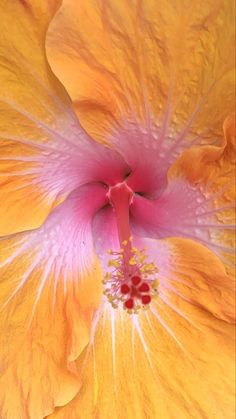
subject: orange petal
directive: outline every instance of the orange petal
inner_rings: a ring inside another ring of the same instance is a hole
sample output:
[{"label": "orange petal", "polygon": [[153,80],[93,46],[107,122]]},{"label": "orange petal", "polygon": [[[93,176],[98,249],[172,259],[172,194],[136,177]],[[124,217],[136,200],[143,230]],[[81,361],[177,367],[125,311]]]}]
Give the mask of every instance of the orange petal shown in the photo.
[{"label": "orange petal", "polygon": [[55,209],[42,227],[36,230],[0,238],[0,273],[1,279],[0,302],[0,368],[1,372],[0,383],[0,408],[1,416],[7,419],[20,418],[41,418],[51,413],[55,406],[61,406],[67,403],[73,398],[80,388],[80,378],[74,361],[88,343],[91,324],[94,311],[100,302],[101,294],[101,270],[93,251],[90,221],[91,213],[95,200],[89,203],[92,207],[83,212],[87,222],[83,219],[81,211],[83,196],[79,195],[66,201]]},{"label": "orange petal", "polygon": [[156,246],[156,255],[159,260],[159,295],[147,311],[142,311],[137,315],[129,315],[121,309],[114,310],[108,303],[101,306],[94,321],[90,343],[78,360],[78,367],[81,372],[82,385],[78,394],[66,407],[56,409],[49,419],[77,419],[84,413],[84,418],[100,417],[104,419],[124,417],[124,411],[126,419],[161,418],[165,419],[174,418],[188,419],[190,413],[195,419],[232,417],[234,402],[234,373],[233,369],[234,357],[233,327],[229,316],[225,322],[223,319],[228,310],[230,282],[221,262],[205,248],[190,241],[173,239],[169,241],[159,242]]},{"label": "orange petal", "polygon": [[168,106],[168,96],[173,116],[173,130],[186,123],[186,119],[196,111],[198,118],[193,127],[193,132],[205,131],[207,126],[211,135],[221,129],[221,122],[234,104],[234,37],[233,4],[227,0],[202,0],[193,6],[191,0],[170,2],[160,0],[157,7],[155,0],[134,2],[106,0],[99,3],[95,0],[79,2],[75,0],[65,0],[51,24],[47,38],[47,50],[49,61],[55,73],[66,87],[73,101],[77,112],[84,126],[100,140],[116,121],[133,114],[146,119],[147,124],[153,120],[159,125]]},{"label": "orange petal", "polygon": [[[223,263],[209,250],[204,246],[191,240],[180,238],[171,238],[163,241],[160,246],[168,255],[163,264],[163,268],[160,268],[160,284],[160,296],[165,301],[164,296],[167,295],[171,302],[173,298],[173,305],[182,299],[190,304],[201,308],[215,317],[231,323],[235,321],[235,307],[234,294],[235,280],[227,272]],[[158,253],[156,249],[157,255],[157,265],[158,263]],[[155,251],[155,246],[153,250],[153,254]],[[181,308],[180,302],[178,307]],[[185,305],[183,305],[183,313]]]},{"label": "orange petal", "polygon": [[[65,193],[55,181],[52,188],[52,172],[56,171],[50,164],[49,160],[58,161],[58,153],[62,153],[65,158],[68,147],[68,140],[75,123],[75,116],[72,111],[68,96],[50,69],[45,56],[45,35],[49,22],[61,2],[57,0],[48,1],[44,0],[16,0],[8,2],[4,0],[0,6],[0,30],[1,34],[0,43],[0,187],[0,235],[8,234],[37,227],[44,221],[53,206],[57,205],[64,197]],[[76,136],[77,144],[82,129],[78,129]]]}]

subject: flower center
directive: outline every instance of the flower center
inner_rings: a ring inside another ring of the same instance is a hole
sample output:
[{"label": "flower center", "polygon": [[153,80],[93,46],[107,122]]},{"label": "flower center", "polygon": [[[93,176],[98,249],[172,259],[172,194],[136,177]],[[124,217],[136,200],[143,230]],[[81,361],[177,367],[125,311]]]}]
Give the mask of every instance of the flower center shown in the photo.
[{"label": "flower center", "polygon": [[144,249],[139,250],[132,245],[132,239],[130,227],[129,212],[129,208],[132,203],[134,193],[124,181],[110,188],[108,194],[108,198],[115,211],[120,248],[118,251],[108,250],[111,257],[108,262],[109,271],[106,273],[104,281],[104,293],[114,308],[118,307],[120,302],[129,313],[136,313],[142,307],[148,307],[152,299],[157,293],[157,284],[158,286],[157,274],[158,270],[154,263],[148,263],[146,254]]}]

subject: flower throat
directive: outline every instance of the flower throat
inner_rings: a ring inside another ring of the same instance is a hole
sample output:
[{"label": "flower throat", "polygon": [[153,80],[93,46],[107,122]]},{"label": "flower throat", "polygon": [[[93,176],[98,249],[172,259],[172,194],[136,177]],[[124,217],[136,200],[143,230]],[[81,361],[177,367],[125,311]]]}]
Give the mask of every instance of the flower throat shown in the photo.
[{"label": "flower throat", "polygon": [[133,197],[133,192],[125,182],[123,182],[109,188],[108,198],[114,209],[120,246],[119,251],[107,250],[111,257],[108,262],[109,271],[106,273],[104,281],[104,293],[114,308],[122,304],[124,309],[131,313],[137,313],[142,308],[148,308],[152,300],[157,294],[157,284],[158,286],[157,273],[158,270],[154,263],[147,263],[147,256],[145,253],[145,249],[139,250],[132,245],[132,239],[130,227],[129,212]]}]

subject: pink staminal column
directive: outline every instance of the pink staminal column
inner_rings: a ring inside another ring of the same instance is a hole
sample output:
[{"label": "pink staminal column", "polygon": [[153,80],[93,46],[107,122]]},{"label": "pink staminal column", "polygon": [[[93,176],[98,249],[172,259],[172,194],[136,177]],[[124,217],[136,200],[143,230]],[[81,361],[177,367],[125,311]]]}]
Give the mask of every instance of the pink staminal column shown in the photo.
[{"label": "pink staminal column", "polygon": [[130,268],[129,262],[131,255],[131,234],[129,218],[129,208],[133,198],[133,192],[124,181],[110,188],[108,195],[110,202],[114,209],[116,217],[118,234],[119,238],[120,246],[124,249],[123,256],[123,264],[124,274],[129,275]]},{"label": "pink staminal column", "polygon": [[135,313],[141,308],[149,305],[153,297],[157,292],[157,267],[152,263],[146,263],[147,258],[144,249],[140,250],[132,246],[132,240],[129,217],[130,205],[132,204],[134,193],[126,183],[125,181],[109,188],[108,198],[113,208],[116,219],[118,236],[121,248],[117,251],[109,250],[108,252],[111,256],[107,266],[111,269],[106,274],[104,281],[105,286],[104,292],[113,307],[117,308],[120,302],[122,303],[124,308],[130,313]]}]

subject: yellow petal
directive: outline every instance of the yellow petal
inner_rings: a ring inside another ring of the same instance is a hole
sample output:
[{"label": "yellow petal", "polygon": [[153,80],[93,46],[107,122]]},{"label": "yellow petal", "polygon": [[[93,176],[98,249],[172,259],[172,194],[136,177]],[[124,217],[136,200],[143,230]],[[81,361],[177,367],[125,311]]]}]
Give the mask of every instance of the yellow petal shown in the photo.
[{"label": "yellow petal", "polygon": [[74,0],[65,0],[51,24],[47,38],[47,54],[53,70],[68,90],[82,123],[97,138],[103,137],[105,132],[113,130],[110,126],[126,117],[135,115],[146,119],[146,123],[153,121],[158,125],[170,103],[172,115],[173,133],[196,111],[193,127],[194,132],[209,130],[208,134],[221,129],[221,123],[234,104],[234,38],[233,3],[227,0],[201,0],[193,5],[191,0],[170,2],[160,0],[157,5],[156,0],[128,2],[124,0],[119,1],[107,0],[100,2],[93,0],[78,2]]},{"label": "yellow petal", "polygon": [[[70,101],[66,93],[51,71],[45,56],[45,35],[49,22],[60,4],[59,0],[8,1],[2,0],[0,7],[0,169],[0,235],[7,234],[39,226],[47,216],[50,211],[64,196],[57,184],[53,189],[50,183],[51,177],[49,159],[56,159],[55,154],[61,151],[69,136],[69,132],[74,120],[74,116],[70,109]],[[63,135],[67,129],[67,136]]]},{"label": "yellow petal", "polygon": [[[70,226],[74,211],[66,211],[67,218],[59,210],[69,203],[65,202],[52,213],[46,223],[39,229],[32,231],[9,236],[0,239],[0,275],[1,279],[0,296],[0,368],[1,372],[0,383],[0,416],[6,419],[20,418],[25,419],[31,418],[40,419],[51,413],[55,406],[61,406],[69,402],[76,394],[80,387],[80,378],[74,361],[88,343],[92,317],[101,299],[101,271],[91,246],[91,233],[77,215],[78,226]],[[77,241],[80,233],[85,235],[83,244]],[[76,208],[81,205],[78,201]],[[83,232],[79,230],[83,225]]]},{"label": "yellow petal", "polygon": [[[234,356],[233,327],[230,320],[224,321],[217,315],[227,309],[227,293],[230,282],[222,264],[202,246],[192,243],[188,240],[174,239],[157,245],[156,252],[160,259],[159,274],[160,283],[159,295],[148,310],[132,316],[125,313],[122,309],[114,311],[108,303],[100,307],[94,322],[90,343],[79,359],[78,366],[81,372],[82,385],[78,394],[67,406],[55,410],[49,419],[78,419],[83,411],[83,418],[88,419],[96,417],[106,419],[110,418],[121,419],[124,415],[128,419],[159,418],[164,419],[175,418],[188,419],[190,414],[195,419],[210,418],[221,419],[222,417],[233,418],[234,407],[234,374],[233,370]],[[163,259],[163,251],[166,255]]]}]

